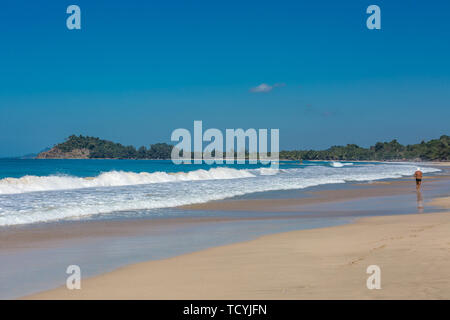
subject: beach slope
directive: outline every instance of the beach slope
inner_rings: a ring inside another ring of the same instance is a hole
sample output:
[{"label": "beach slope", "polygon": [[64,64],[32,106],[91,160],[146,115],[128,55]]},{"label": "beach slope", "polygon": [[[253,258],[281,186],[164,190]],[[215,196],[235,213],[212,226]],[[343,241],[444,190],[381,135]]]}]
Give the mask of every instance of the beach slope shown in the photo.
[{"label": "beach slope", "polygon": [[[252,241],[217,247],[164,260],[146,262],[128,266],[106,274],[82,280],[82,290],[69,290],[63,287],[26,297],[30,299],[450,299],[450,213],[438,213],[372,217],[360,219],[351,224],[327,228],[297,231],[265,236]],[[369,275],[366,271],[369,265],[378,265],[381,270],[381,289],[368,290],[366,284]],[[438,203],[448,205],[450,200],[444,198]]]}]

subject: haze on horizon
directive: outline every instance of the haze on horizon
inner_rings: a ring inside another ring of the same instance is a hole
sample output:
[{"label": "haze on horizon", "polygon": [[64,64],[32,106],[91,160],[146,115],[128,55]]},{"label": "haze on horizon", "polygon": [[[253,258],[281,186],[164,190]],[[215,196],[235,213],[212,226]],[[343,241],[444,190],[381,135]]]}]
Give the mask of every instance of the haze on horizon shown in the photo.
[{"label": "haze on horizon", "polygon": [[[2,1],[0,13],[0,157],[15,156],[36,152],[60,142],[72,134],[83,134],[135,146],[170,141],[171,132],[177,128],[193,129],[193,120],[202,120],[205,128],[280,128],[280,149],[320,149],[353,143],[366,147],[380,141],[396,139],[403,144],[412,144],[449,134],[450,104],[450,2],[443,0],[435,1],[431,4],[407,1],[323,1],[316,3],[291,0],[271,1],[155,1],[143,3],[136,0],[118,2],[75,0],[82,12],[82,30],[68,30],[65,24],[67,3],[50,0],[45,5],[20,1]],[[382,30],[366,29],[366,7],[375,3],[381,8]]]}]

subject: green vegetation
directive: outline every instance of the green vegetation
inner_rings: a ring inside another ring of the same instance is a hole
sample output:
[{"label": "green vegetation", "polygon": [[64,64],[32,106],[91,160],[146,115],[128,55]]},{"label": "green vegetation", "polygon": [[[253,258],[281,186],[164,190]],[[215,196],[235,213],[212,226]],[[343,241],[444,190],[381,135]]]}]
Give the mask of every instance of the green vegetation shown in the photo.
[{"label": "green vegetation", "polygon": [[89,158],[98,159],[102,158],[123,159],[170,159],[173,146],[165,143],[159,143],[151,145],[149,149],[143,146],[136,150],[136,148],[132,146],[123,146],[122,144],[100,139],[95,137],[83,136],[82,135],[78,136],[72,135],[63,143],[56,145],[54,149],[58,149],[62,152],[67,153],[71,152],[75,150],[85,149],[89,150]]},{"label": "green vegetation", "polygon": [[[389,142],[379,142],[369,148],[360,147],[354,144],[349,144],[346,146],[333,146],[325,150],[304,150],[280,151],[280,159],[297,160],[394,160],[433,160],[437,161],[450,160],[450,136],[444,135],[439,138],[418,144],[403,146],[396,139]],[[170,159],[173,146],[165,143],[160,143],[154,144],[147,148],[143,146],[137,149],[132,146],[124,146],[121,144],[93,137],[72,135],[63,143],[57,145],[52,149],[65,154],[70,158],[70,153],[77,150],[88,150],[88,158],[137,159]]]},{"label": "green vegetation", "polygon": [[350,144],[346,146],[334,146],[326,150],[317,151],[313,150],[283,151],[280,152],[280,159],[299,160],[299,159],[308,160],[425,160],[429,161],[433,160],[437,161],[450,160],[450,136],[444,135],[437,139],[431,140],[427,142],[423,141],[419,144],[403,146],[396,139],[389,142],[379,142],[369,148],[360,147],[354,144]]}]

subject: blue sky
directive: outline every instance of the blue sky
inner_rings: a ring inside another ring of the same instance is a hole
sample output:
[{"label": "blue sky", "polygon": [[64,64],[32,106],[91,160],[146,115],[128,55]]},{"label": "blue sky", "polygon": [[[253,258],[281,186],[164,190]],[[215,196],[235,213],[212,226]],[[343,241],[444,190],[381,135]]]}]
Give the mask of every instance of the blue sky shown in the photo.
[{"label": "blue sky", "polygon": [[[415,143],[450,133],[450,1],[355,1],[299,1],[198,0],[186,1],[82,1],[41,1],[3,0],[0,8],[0,156],[18,155],[38,151],[61,141],[72,133],[90,135],[137,146],[170,140],[170,133],[177,128],[192,128],[194,120],[203,120],[204,128],[280,128],[280,148],[325,148],[337,144],[355,143],[363,146],[396,138],[403,143]],[[71,4],[79,5],[82,13],[82,30],[66,29],[66,8]],[[373,3],[381,8],[381,30],[367,30],[365,9]],[[263,83],[274,87],[266,92],[251,90]]]}]

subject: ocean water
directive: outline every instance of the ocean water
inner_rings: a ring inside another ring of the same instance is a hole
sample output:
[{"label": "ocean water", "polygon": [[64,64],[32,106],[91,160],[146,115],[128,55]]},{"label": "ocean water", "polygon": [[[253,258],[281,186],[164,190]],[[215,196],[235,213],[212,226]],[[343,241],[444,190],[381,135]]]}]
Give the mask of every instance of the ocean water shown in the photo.
[{"label": "ocean water", "polygon": [[[5,226],[62,220],[109,218],[146,217],[164,214],[160,209],[224,199],[259,192],[282,190],[301,189],[316,186],[357,181],[372,181],[412,175],[418,166],[412,163],[328,162],[306,162],[302,164],[286,161],[280,163],[280,169],[275,171],[267,166],[257,165],[175,165],[171,161],[131,160],[34,160],[0,159],[0,226]],[[437,174],[440,169],[429,167],[421,167],[425,174]]]}]

